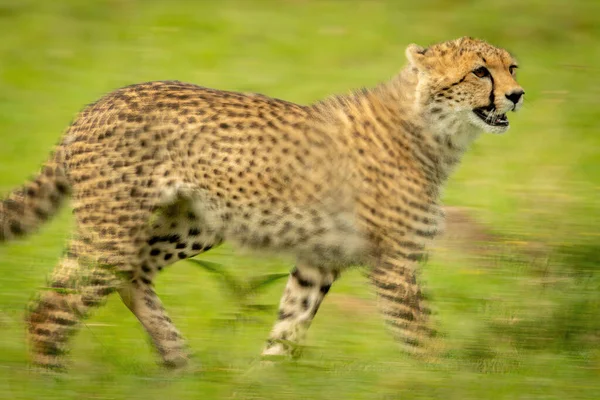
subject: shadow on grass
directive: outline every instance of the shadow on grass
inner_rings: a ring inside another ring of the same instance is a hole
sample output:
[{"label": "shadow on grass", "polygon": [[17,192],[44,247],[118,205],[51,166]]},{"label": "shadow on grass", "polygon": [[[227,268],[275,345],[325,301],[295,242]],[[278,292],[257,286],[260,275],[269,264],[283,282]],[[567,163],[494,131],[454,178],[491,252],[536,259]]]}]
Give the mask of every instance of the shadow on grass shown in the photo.
[{"label": "shadow on grass", "polygon": [[[530,263],[525,273],[533,282],[527,297],[523,296],[523,301],[527,302],[532,298],[536,299],[536,304],[523,304],[525,310],[524,317],[502,322],[495,321],[490,324],[491,332],[497,337],[510,340],[517,349],[539,350],[552,348],[557,351],[582,352],[596,348],[600,345],[600,281],[600,244],[585,243],[581,244],[554,248],[545,259],[537,259]],[[543,307],[536,308],[537,303],[543,303]]]},{"label": "shadow on grass", "polygon": [[600,345],[600,244],[590,243],[581,243],[576,245],[556,247],[548,250],[546,254],[524,255],[507,250],[494,264],[494,272],[514,283],[503,292],[499,292],[481,302],[485,306],[475,312],[474,318],[477,322],[469,333],[445,353],[444,357],[481,373],[503,373],[517,370],[524,359],[535,353],[551,352],[564,354],[571,358],[585,361]]}]

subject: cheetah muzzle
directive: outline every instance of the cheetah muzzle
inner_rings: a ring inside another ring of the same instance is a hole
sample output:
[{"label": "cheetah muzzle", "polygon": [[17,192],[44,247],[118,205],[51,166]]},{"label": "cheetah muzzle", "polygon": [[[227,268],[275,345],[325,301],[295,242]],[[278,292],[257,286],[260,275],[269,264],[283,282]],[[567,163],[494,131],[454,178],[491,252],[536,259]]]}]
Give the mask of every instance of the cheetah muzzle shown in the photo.
[{"label": "cheetah muzzle", "polygon": [[473,113],[479,118],[486,124],[492,127],[509,127],[509,122],[507,117],[505,113],[499,114],[494,106],[490,105],[485,107],[480,107],[473,110]]}]

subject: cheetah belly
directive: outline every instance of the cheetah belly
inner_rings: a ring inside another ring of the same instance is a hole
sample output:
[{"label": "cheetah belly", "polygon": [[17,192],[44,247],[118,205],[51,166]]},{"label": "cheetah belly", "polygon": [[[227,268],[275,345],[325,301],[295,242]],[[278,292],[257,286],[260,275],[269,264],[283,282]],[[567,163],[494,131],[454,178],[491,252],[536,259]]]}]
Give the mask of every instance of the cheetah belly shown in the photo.
[{"label": "cheetah belly", "polygon": [[[320,212],[315,209],[304,209],[298,208],[287,213],[271,211],[272,216],[266,219],[258,209],[234,215],[225,232],[225,239],[232,242],[251,249],[271,251],[290,254],[295,256],[301,261],[314,266],[339,269],[359,262],[363,259],[366,252],[366,242],[354,223],[352,214],[343,212],[332,213]],[[313,217],[318,213],[319,218]]]},{"label": "cheetah belly", "polygon": [[204,195],[192,202],[193,215],[198,217],[198,228],[210,243],[230,242],[240,247],[253,250],[280,253],[286,253],[314,266],[339,268],[360,262],[364,257],[367,246],[366,241],[356,226],[352,212],[342,210],[331,211],[329,207],[299,206],[272,207],[267,204],[259,204],[254,208],[242,207],[225,208],[214,202],[208,202]]},{"label": "cheetah belly", "polygon": [[217,199],[206,191],[181,187],[175,194],[169,193],[162,198],[168,201],[154,221],[153,232],[150,239],[151,245],[147,250],[149,263],[157,259],[159,264],[169,263],[196,255],[218,245],[224,241],[230,242],[235,246],[257,251],[289,254],[310,265],[338,269],[359,263],[364,259],[367,252],[367,241],[357,227],[353,213],[339,203],[337,209],[331,205],[273,206],[267,202],[257,202],[253,208],[243,205],[228,205],[227,198]]}]

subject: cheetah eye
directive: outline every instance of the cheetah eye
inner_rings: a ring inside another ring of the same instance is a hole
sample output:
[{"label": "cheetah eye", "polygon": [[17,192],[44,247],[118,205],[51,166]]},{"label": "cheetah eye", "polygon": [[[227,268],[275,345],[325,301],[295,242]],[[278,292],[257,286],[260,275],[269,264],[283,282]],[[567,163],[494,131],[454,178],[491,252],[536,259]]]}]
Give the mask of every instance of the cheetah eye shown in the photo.
[{"label": "cheetah eye", "polygon": [[516,65],[512,65],[509,67],[509,71],[511,75],[514,75],[516,71],[516,69],[519,67]]},{"label": "cheetah eye", "polygon": [[484,78],[490,76],[490,74],[487,68],[482,66],[477,68],[472,72],[479,78]]}]

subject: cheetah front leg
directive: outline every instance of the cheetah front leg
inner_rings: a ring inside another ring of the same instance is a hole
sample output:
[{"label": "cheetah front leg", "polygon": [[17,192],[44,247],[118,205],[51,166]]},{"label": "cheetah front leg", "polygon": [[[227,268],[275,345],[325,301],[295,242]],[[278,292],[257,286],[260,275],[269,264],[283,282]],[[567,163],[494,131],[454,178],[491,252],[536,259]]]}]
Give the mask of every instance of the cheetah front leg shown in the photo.
[{"label": "cheetah front leg", "polygon": [[135,280],[119,289],[119,293],[124,303],[138,319],[148,333],[154,345],[162,358],[164,365],[170,368],[177,368],[185,366],[188,362],[188,355],[185,342],[164,309],[160,300],[153,289],[150,284]]},{"label": "cheetah front leg", "polygon": [[378,301],[378,307],[383,316],[386,324],[395,338],[400,342],[404,351],[413,354],[421,354],[425,351],[428,339],[436,333],[429,326],[429,316],[431,312],[427,306],[420,286],[416,278],[416,272],[417,263],[412,260],[410,249],[406,248],[399,252],[393,252],[394,256],[385,254],[375,263],[371,271],[371,280],[376,290]]},{"label": "cheetah front leg", "polygon": [[314,267],[299,262],[291,272],[279,305],[278,319],[273,328],[262,354],[264,356],[289,356],[298,354],[299,347],[304,341],[307,331],[323,300],[338,275],[337,271]]}]

